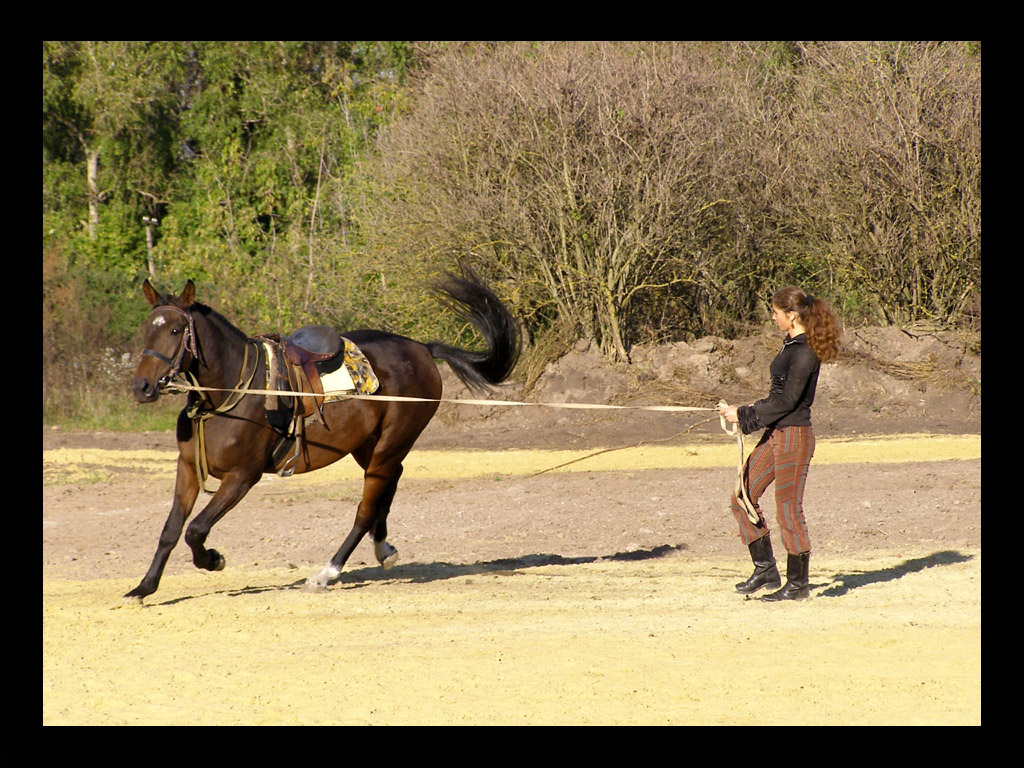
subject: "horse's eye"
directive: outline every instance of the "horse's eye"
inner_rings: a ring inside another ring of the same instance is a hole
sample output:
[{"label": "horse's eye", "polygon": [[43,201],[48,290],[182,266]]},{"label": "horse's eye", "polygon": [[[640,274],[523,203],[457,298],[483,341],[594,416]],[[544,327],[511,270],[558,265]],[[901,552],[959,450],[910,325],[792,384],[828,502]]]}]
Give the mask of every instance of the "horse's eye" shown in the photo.
[{"label": "horse's eye", "polygon": [[178,335],[181,331],[181,330],[176,328],[171,330],[171,335]]}]

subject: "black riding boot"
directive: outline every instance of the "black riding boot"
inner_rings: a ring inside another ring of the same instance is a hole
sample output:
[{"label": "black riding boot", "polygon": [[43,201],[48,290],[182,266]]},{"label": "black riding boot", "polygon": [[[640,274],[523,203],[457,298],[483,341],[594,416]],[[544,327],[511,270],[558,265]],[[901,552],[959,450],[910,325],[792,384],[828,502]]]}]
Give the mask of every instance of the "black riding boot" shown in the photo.
[{"label": "black riding boot", "polygon": [[787,560],[787,583],[779,590],[760,598],[765,601],[800,600],[809,597],[809,552],[796,555],[789,554]]},{"label": "black riding boot", "polygon": [[770,535],[766,535],[750,544],[749,549],[755,568],[753,574],[744,582],[735,585],[736,590],[742,594],[751,594],[763,588],[769,588],[776,589],[781,586],[781,578],[777,568],[770,540]]}]

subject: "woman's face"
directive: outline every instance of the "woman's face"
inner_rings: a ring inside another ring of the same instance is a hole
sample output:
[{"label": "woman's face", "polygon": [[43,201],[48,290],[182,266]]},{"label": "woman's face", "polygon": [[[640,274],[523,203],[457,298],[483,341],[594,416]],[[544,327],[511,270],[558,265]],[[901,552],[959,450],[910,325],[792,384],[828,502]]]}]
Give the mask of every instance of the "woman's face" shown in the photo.
[{"label": "woman's face", "polygon": [[794,312],[787,312],[772,304],[772,318],[781,332],[789,332],[793,327],[793,317],[797,314]]}]

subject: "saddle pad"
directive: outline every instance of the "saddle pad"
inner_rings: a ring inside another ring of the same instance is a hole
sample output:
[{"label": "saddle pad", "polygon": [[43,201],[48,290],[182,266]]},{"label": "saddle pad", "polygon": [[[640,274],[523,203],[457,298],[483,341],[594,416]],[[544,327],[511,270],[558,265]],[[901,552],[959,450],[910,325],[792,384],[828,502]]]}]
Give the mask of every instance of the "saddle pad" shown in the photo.
[{"label": "saddle pad", "polygon": [[320,374],[320,379],[325,395],[325,402],[332,402],[342,398],[334,397],[328,393],[341,392],[354,392],[356,388],[353,380],[347,365],[342,365],[333,372]]},{"label": "saddle pad", "polygon": [[342,337],[344,344],[344,364],[335,371],[327,374],[321,374],[321,381],[325,395],[324,402],[333,402],[344,398],[330,396],[332,392],[347,393],[355,392],[359,394],[373,394],[379,389],[379,382],[370,365],[369,361],[357,346],[347,338]]}]

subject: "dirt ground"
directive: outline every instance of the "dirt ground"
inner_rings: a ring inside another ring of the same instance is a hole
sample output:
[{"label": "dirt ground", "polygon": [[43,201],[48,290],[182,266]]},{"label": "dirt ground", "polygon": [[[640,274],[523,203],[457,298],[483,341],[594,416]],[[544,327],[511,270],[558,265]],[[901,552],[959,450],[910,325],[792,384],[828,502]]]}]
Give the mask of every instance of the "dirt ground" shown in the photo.
[{"label": "dirt ground", "polygon": [[[752,568],[727,509],[737,450],[710,412],[679,414],[444,405],[410,457],[388,522],[401,562],[387,572],[377,566],[368,543],[357,548],[339,584],[321,593],[306,592],[302,583],[328,560],[348,531],[362,485],[352,460],[304,477],[265,479],[215,527],[209,541],[228,561],[222,572],[196,571],[184,541],[174,550],[159,591],[136,608],[120,601],[147,569],[170,505],[175,455],[171,433],[73,433],[43,428],[43,723],[48,724],[595,724],[981,724],[981,490],[980,349],[976,339],[927,329],[866,329],[850,336],[844,359],[823,369],[814,416],[818,445],[804,502],[812,539],[811,599],[785,605],[745,599],[732,589]],[[632,366],[607,366],[584,344],[550,365],[530,391],[510,386],[498,398],[539,402],[712,405],[720,398],[741,404],[760,397],[778,337],[767,334],[738,342],[713,339],[634,351]],[[445,373],[448,398],[467,396]]]}]

